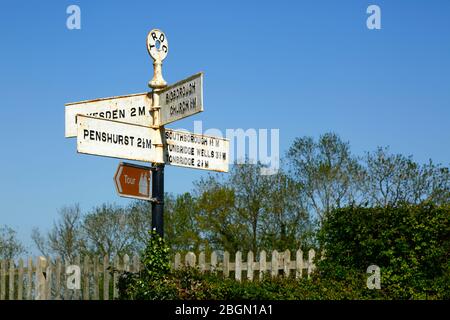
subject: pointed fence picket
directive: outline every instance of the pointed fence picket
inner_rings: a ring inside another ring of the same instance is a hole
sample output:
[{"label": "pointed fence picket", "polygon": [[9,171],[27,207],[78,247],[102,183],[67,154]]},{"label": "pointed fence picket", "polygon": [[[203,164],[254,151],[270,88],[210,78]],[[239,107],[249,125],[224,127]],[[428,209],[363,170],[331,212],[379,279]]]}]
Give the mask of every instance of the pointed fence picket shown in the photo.
[{"label": "pointed fence picket", "polygon": [[[61,300],[101,300],[117,299],[119,296],[118,285],[120,271],[135,272],[140,271],[140,258],[136,254],[132,257],[126,255],[122,257],[116,256],[111,258],[107,255],[103,257],[95,256],[76,257],[70,262],[59,257],[54,259],[41,257],[35,259],[31,258],[27,260],[19,259],[17,263],[13,260],[0,260],[0,300],[30,300],[34,299]],[[197,268],[202,272],[217,272],[226,277],[232,277],[239,282],[245,279],[252,281],[262,279],[265,274],[275,277],[280,276],[300,278],[305,274],[310,278],[315,269],[314,261],[316,253],[312,249],[307,252],[307,259],[304,259],[304,254],[302,250],[297,250],[294,255],[296,260],[292,260],[290,251],[286,250],[282,252],[273,251],[269,254],[262,249],[257,256],[253,251],[248,251],[245,256],[240,250],[233,255],[226,251],[215,251],[208,255],[204,252],[200,252],[197,256],[194,252],[176,253],[171,268],[178,269],[188,266]],[[66,274],[67,267],[72,264],[77,265],[80,269],[80,287],[76,289],[68,289],[67,283],[72,274]],[[323,253],[320,259],[324,259]]]},{"label": "pointed fence picket", "polygon": [[6,294],[6,260],[2,260],[0,263],[0,300],[5,300]]},{"label": "pointed fence picket", "polygon": [[17,300],[22,300],[23,298],[23,288],[24,274],[24,270],[23,265],[24,267],[23,259],[19,259],[18,274],[18,287],[17,296]]},{"label": "pointed fence picket", "polygon": [[100,295],[99,292],[99,267],[98,263],[99,261],[99,257],[93,257],[93,300],[99,300]]}]

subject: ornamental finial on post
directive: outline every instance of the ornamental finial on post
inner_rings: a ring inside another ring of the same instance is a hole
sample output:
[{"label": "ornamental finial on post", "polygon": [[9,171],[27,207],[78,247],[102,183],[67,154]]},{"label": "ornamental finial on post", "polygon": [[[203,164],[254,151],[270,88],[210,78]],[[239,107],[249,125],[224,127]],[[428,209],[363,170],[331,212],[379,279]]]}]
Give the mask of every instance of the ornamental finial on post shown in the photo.
[{"label": "ornamental finial on post", "polygon": [[167,82],[163,79],[162,72],[162,61],[166,58],[168,51],[168,43],[167,38],[163,32],[158,29],[153,29],[148,33],[147,38],[147,49],[150,55],[154,61],[154,73],[153,78],[148,84],[150,88],[155,89],[161,89],[167,86]]}]

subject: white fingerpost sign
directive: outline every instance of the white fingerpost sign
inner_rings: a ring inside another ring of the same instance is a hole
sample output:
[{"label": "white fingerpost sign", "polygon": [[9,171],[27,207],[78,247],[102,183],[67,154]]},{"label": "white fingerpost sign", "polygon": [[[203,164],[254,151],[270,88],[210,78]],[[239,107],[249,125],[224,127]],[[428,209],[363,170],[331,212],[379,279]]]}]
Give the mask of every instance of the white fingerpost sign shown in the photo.
[{"label": "white fingerpost sign", "polygon": [[161,145],[161,135],[159,130],[148,127],[115,121],[81,115],[77,115],[77,152],[82,153],[110,157],[156,163],[163,163],[163,155],[162,148],[156,147],[157,145]]},{"label": "white fingerpost sign", "polygon": [[162,90],[159,94],[161,125],[164,125],[203,111],[203,73],[199,73],[186,79],[178,82]]},{"label": "white fingerpost sign", "polygon": [[151,110],[152,106],[152,96],[148,93],[141,93],[139,94],[135,94],[90,100],[71,103],[66,104],[65,113],[65,138],[78,136],[77,135],[76,115],[79,114],[111,120],[115,120],[135,124],[148,126],[152,124],[153,119]]},{"label": "white fingerpost sign", "polygon": [[189,132],[164,128],[163,140],[165,147],[165,163],[171,165],[206,170],[222,172],[228,172],[229,166],[229,140],[222,138],[191,133]]}]

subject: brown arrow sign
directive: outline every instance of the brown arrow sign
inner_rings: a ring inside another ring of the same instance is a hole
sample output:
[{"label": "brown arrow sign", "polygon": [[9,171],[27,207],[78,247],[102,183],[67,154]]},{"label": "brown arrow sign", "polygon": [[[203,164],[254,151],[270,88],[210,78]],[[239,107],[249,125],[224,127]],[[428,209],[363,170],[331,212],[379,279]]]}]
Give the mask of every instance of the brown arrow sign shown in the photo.
[{"label": "brown arrow sign", "polygon": [[151,168],[123,162],[121,162],[118,167],[114,179],[117,191],[120,196],[138,199],[147,200],[151,200],[151,190],[150,186],[151,178]]}]

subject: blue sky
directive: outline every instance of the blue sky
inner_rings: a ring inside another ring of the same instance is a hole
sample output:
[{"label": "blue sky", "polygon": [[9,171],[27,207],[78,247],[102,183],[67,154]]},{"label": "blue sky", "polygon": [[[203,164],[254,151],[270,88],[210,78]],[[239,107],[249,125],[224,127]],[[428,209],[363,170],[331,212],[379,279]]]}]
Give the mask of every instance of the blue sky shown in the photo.
[{"label": "blue sky", "polygon": [[[174,128],[181,127],[192,130],[194,120],[202,120],[204,128],[280,129],[280,150],[283,154],[297,136],[316,136],[332,130],[350,142],[355,155],[381,146],[390,146],[391,151],[413,156],[419,162],[432,160],[448,165],[450,157],[449,141],[450,131],[450,1],[379,1],[318,1],[108,1],[69,1],[2,1],[0,13],[0,90],[1,94],[0,141],[2,177],[0,187],[0,224],[7,224],[18,230],[20,237],[32,249],[29,234],[34,225],[46,231],[57,216],[57,208],[78,202],[85,211],[104,202],[130,203],[116,195],[112,178],[120,160],[76,154],[76,139],[64,139],[64,104],[68,102],[148,91],[147,82],[152,78],[152,63],[145,47],[146,33],[153,28],[160,28],[167,34],[170,49],[163,68],[165,78],[170,84],[200,71],[205,72],[204,93],[204,112],[168,126]],[[166,167],[166,191],[177,193],[191,190],[193,182],[205,173],[182,168]],[[366,9],[371,4],[379,5],[382,13],[382,30],[368,30]],[[66,9],[71,3],[81,7],[81,30],[68,30]]]}]

